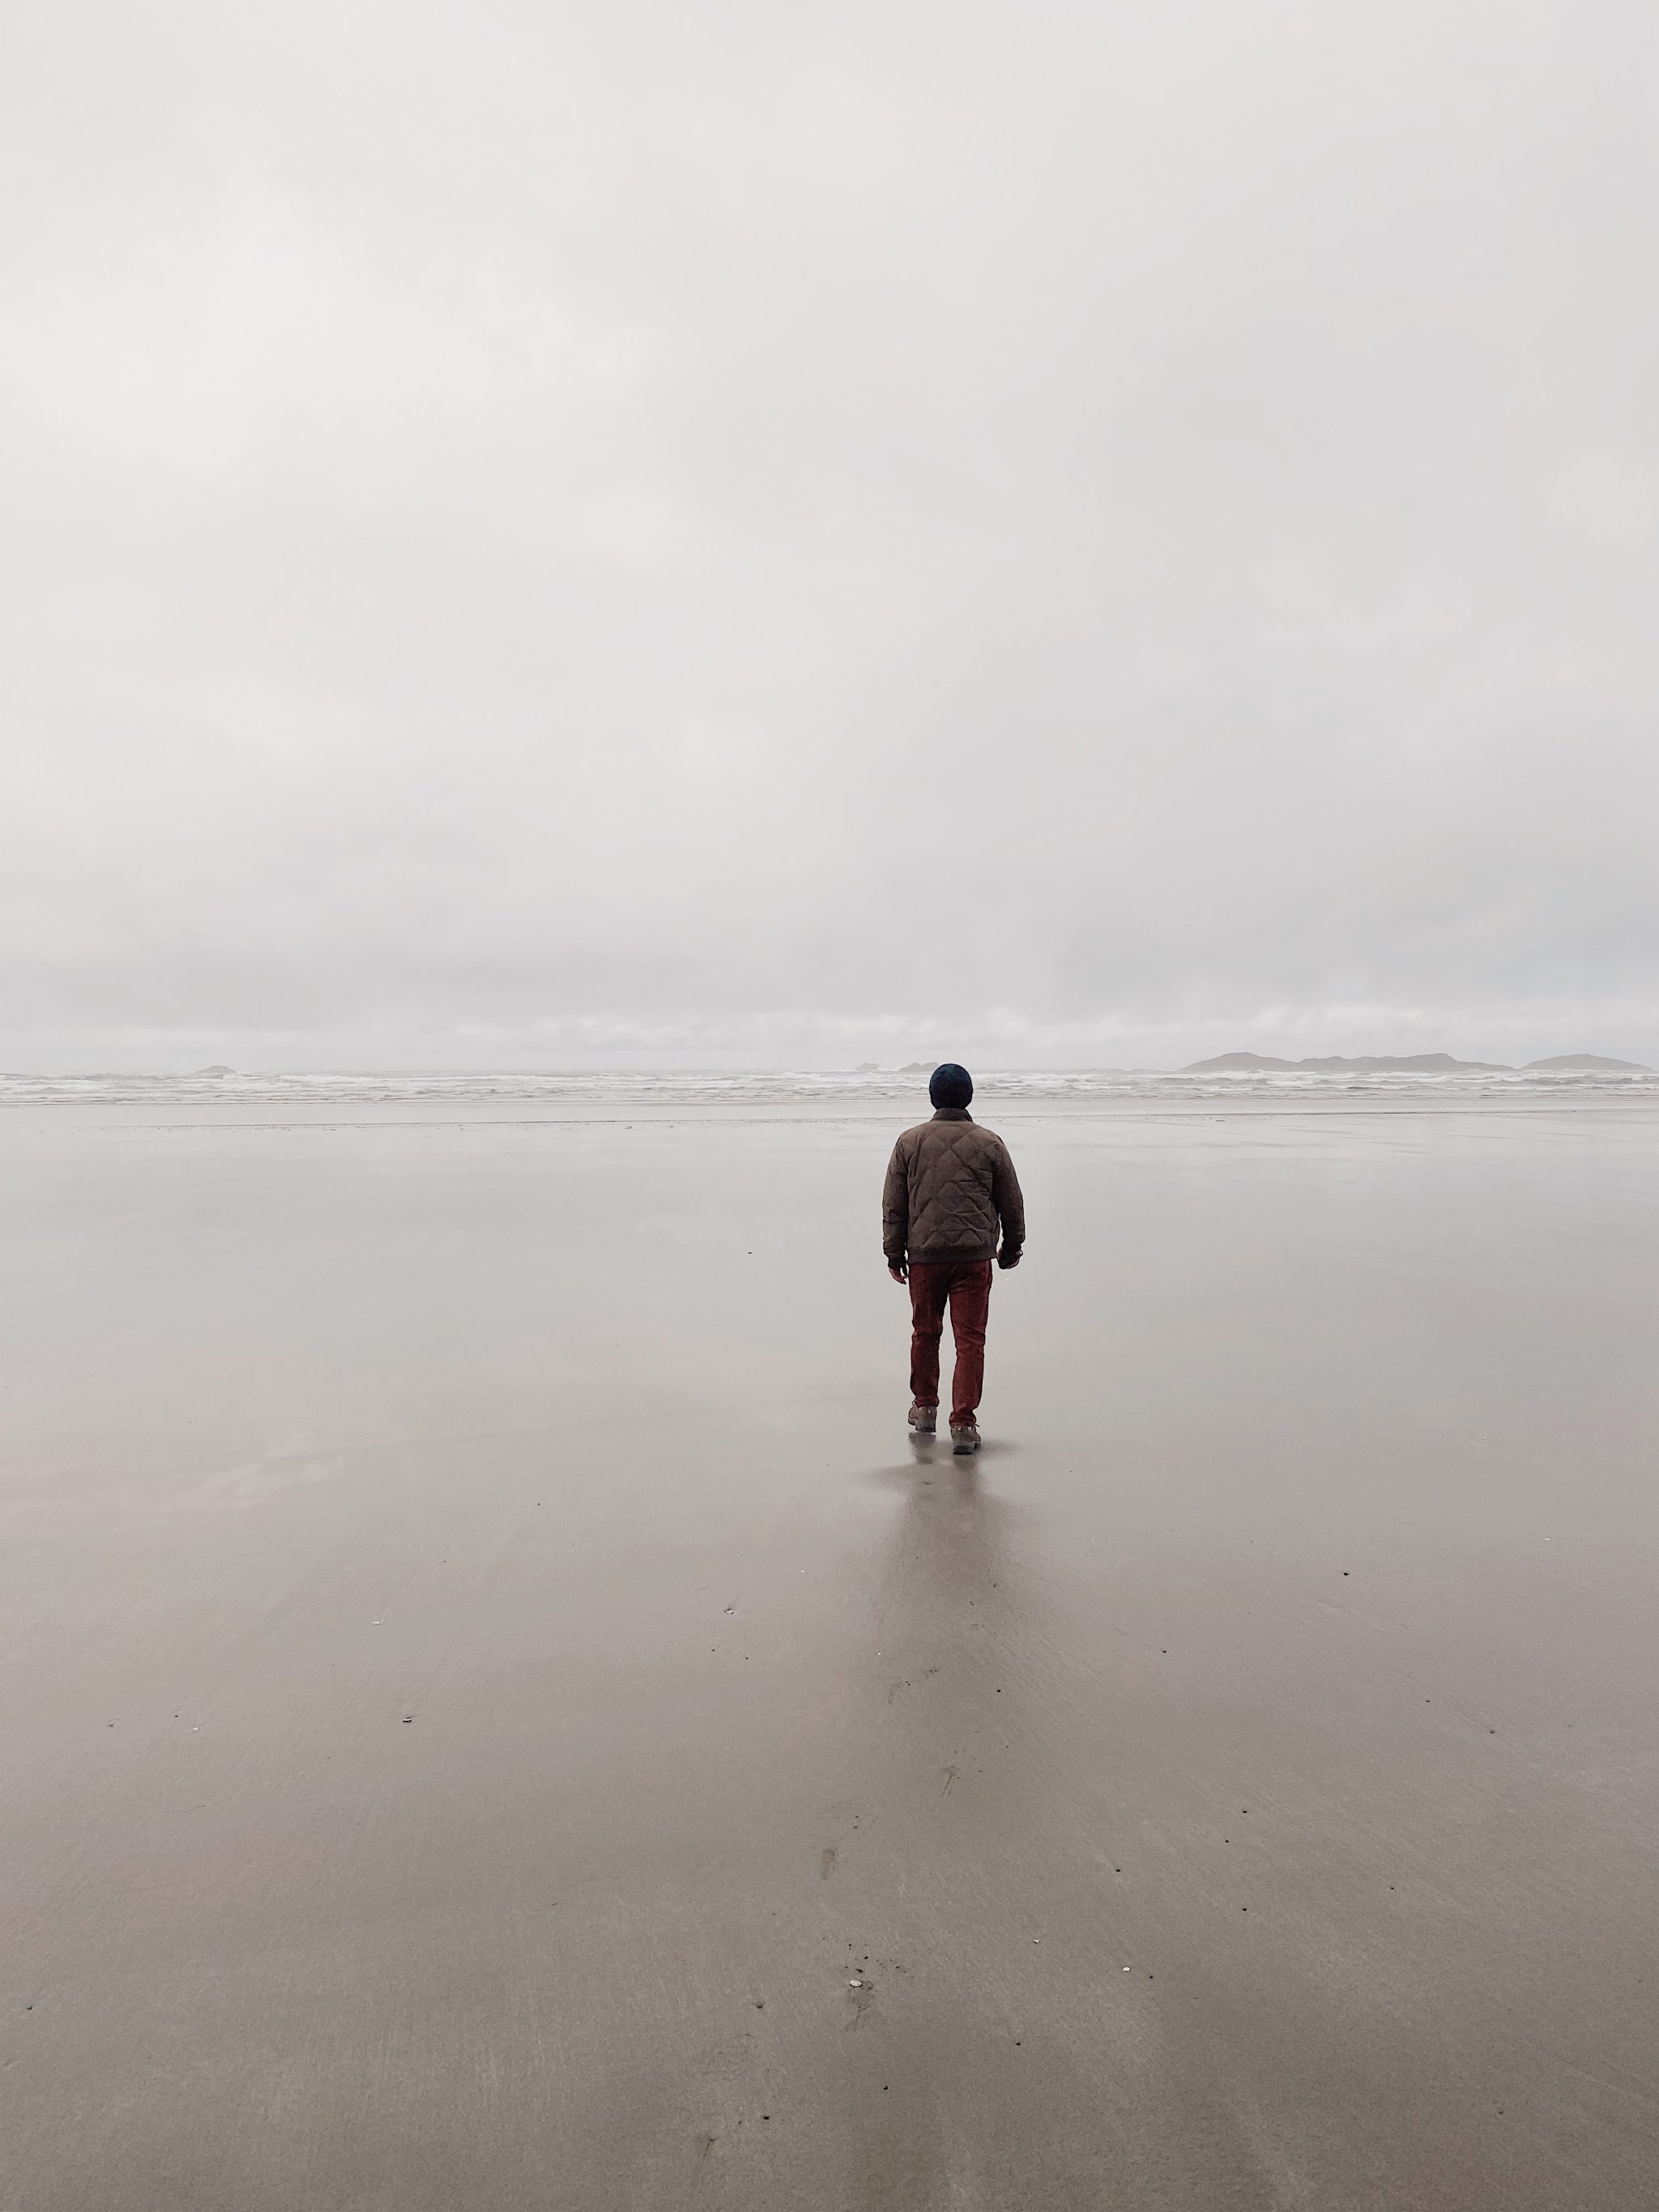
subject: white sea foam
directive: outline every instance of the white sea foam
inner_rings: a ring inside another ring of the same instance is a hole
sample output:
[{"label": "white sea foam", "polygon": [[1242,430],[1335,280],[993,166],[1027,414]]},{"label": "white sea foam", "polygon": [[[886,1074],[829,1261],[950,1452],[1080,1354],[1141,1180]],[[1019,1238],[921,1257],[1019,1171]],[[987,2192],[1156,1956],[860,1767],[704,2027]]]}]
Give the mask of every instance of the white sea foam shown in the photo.
[{"label": "white sea foam", "polygon": [[[77,1104],[317,1106],[513,1104],[559,1106],[788,1105],[890,1102],[926,1107],[925,1078],[900,1073],[665,1071],[563,1073],[483,1072],[331,1073],[242,1074],[0,1074],[0,1106]],[[989,1072],[975,1076],[980,1099],[1067,1102],[1294,1097],[1503,1100],[1607,1095],[1659,1098],[1659,1074],[1608,1071],[1389,1073],[1277,1071],[1178,1073],[1109,1071]]]}]

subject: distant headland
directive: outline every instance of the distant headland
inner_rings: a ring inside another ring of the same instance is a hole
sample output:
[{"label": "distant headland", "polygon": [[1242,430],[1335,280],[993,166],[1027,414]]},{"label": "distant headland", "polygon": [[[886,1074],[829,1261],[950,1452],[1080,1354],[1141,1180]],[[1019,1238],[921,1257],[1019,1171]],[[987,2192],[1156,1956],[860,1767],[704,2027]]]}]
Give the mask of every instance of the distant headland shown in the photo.
[{"label": "distant headland", "polygon": [[1516,1073],[1579,1072],[1652,1073],[1643,1064],[1595,1054],[1560,1054],[1528,1062],[1519,1067],[1505,1063],[1460,1060],[1444,1053],[1402,1055],[1322,1056],[1294,1060],[1248,1052],[1233,1052],[1193,1063],[1179,1071],[1186,1074],[1230,1072],[1299,1072],[1370,1073]]}]

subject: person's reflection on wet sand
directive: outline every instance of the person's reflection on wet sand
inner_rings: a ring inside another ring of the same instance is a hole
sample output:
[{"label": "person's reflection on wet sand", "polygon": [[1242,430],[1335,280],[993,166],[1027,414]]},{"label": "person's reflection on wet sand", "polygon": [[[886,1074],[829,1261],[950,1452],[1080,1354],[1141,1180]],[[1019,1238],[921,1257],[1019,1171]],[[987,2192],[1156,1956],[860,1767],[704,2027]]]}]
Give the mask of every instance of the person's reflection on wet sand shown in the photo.
[{"label": "person's reflection on wet sand", "polygon": [[1021,1899],[1021,1861],[1049,1820],[1053,1794],[1029,1694],[1040,1648],[1011,1571],[1004,1536],[1011,1510],[987,1491],[979,1465],[918,1443],[915,1467],[888,1476],[905,1491],[873,1607],[873,1645],[855,1738],[861,1765],[845,1799],[843,1841],[827,1881],[845,1942],[846,2021],[843,2045],[850,2204],[882,2209],[1041,2202],[1075,2174],[1064,2130],[1085,2096],[1073,2065],[1042,2027],[1042,1926]]},{"label": "person's reflection on wet sand", "polygon": [[846,1840],[823,1883],[844,1948],[843,2106],[847,2170],[838,2203],[872,2212],[943,2212],[960,2205],[1036,2212],[1156,2200],[1265,2212],[1285,2201],[1273,2147],[1261,2143],[1249,2097],[1237,2095],[1208,2012],[1201,1964],[1188,1960],[1188,1999],[1173,2021],[1151,1974],[1128,1959],[1133,1925],[1113,1902],[1114,1868],[1101,1831],[1113,1763],[1109,1737],[1096,1737],[1084,1772],[1052,1747],[1076,1691],[1014,1540],[1023,1510],[996,1497],[997,1456],[966,1464],[918,1443],[915,1468],[884,1475],[904,1489],[873,1608],[873,1651],[853,1740],[861,1763],[843,1806]]}]

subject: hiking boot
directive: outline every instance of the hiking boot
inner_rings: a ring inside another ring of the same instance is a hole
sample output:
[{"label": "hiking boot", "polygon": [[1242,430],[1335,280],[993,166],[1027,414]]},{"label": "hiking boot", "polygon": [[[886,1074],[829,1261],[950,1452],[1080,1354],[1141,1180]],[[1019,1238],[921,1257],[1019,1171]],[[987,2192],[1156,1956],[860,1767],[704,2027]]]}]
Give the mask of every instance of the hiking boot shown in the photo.
[{"label": "hiking boot", "polygon": [[964,1455],[976,1453],[980,1448],[981,1437],[975,1419],[970,1418],[964,1423],[951,1422],[950,1431],[954,1455]]},{"label": "hiking boot", "polygon": [[924,1405],[914,1401],[908,1415],[908,1427],[916,1435],[931,1437],[936,1433],[938,1405]]}]

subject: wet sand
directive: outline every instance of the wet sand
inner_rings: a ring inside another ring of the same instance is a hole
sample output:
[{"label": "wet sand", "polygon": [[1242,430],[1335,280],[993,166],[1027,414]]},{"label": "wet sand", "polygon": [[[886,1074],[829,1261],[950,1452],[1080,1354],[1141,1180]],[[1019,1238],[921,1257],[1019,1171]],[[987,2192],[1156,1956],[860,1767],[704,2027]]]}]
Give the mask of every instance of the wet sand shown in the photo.
[{"label": "wet sand", "polygon": [[518,1119],[15,1112],[0,1123],[4,1408],[0,2203],[24,2212],[1636,2212],[1659,2174],[1659,1510],[1658,1121],[1641,1108],[1603,1112],[998,1113],[1028,1188],[1030,1261],[994,1290],[983,1455],[967,1465],[906,1443],[903,1297],[880,1271],[875,1214],[892,1114]]}]

